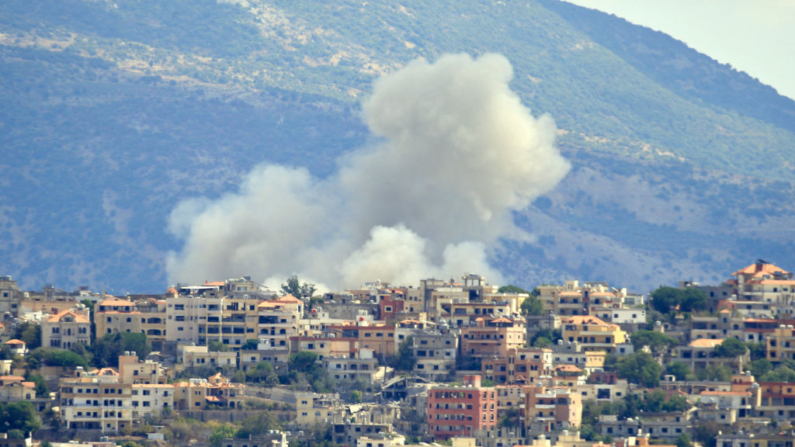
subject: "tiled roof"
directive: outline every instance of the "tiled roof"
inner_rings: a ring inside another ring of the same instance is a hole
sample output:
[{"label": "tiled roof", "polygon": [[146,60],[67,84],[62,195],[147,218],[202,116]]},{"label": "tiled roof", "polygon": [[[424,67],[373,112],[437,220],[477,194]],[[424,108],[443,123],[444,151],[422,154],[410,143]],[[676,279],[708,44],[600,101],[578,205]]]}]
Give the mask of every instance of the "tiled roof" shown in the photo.
[{"label": "tiled roof", "polygon": [[302,303],[302,301],[290,294],[289,294],[276,299],[275,301],[286,303]]},{"label": "tiled roof", "polygon": [[12,339],[7,341],[6,340],[5,344],[10,345],[23,345],[26,343],[22,341],[17,339]]},{"label": "tiled roof", "polygon": [[47,318],[47,322],[60,322],[62,318],[68,315],[73,315],[75,322],[80,323],[90,323],[87,317],[68,310],[63,311],[58,313]]},{"label": "tiled roof", "polygon": [[775,264],[766,263],[764,264],[756,263],[750,265],[743,269],[736,271],[731,275],[736,276],[741,274],[750,275],[755,275],[759,273],[773,274],[777,272],[780,272],[784,274],[788,274],[788,272],[774,265]]}]

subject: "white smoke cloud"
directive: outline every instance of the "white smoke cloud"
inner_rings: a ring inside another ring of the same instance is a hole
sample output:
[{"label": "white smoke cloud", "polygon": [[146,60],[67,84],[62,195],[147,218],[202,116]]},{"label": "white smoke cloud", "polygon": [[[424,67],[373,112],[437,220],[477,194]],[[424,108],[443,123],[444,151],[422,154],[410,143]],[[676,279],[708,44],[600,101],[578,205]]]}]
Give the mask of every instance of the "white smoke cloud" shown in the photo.
[{"label": "white smoke cloud", "polygon": [[372,96],[363,105],[364,117],[372,133],[384,140],[373,148],[357,150],[340,160],[340,173],[325,180],[314,178],[305,170],[271,165],[261,165],[248,174],[239,192],[211,201],[202,199],[183,202],[173,211],[168,228],[185,242],[182,252],[169,254],[168,273],[172,282],[192,282],[250,274],[258,278],[285,277],[293,273],[335,287],[355,286],[374,279],[410,285],[425,277],[456,277],[465,272],[478,272],[497,283],[503,278],[487,262],[488,247],[498,244],[500,238],[518,239],[527,236],[513,225],[511,211],[526,208],[534,199],[552,189],[567,173],[570,166],[554,145],[555,125],[548,115],[535,119],[509,87],[514,70],[502,55],[490,54],[474,59],[467,55],[445,55],[432,64],[420,59],[376,82]]}]

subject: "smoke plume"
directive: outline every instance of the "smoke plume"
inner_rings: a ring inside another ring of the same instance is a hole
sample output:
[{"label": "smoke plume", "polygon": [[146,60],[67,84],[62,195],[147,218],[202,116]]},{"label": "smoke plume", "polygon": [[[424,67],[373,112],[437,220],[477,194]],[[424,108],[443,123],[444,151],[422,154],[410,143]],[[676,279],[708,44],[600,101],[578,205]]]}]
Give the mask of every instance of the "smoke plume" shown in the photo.
[{"label": "smoke plume", "polygon": [[410,285],[425,277],[456,277],[465,272],[478,272],[498,283],[501,274],[489,266],[486,253],[502,239],[521,239],[527,236],[513,224],[511,211],[524,209],[536,198],[552,189],[567,173],[570,166],[554,145],[556,128],[550,116],[535,118],[508,86],[514,74],[511,65],[502,55],[488,54],[475,59],[467,55],[445,55],[433,64],[420,59],[375,83],[372,96],[363,104],[364,118],[371,131],[382,142],[341,157],[339,173],[326,179],[314,178],[307,170],[271,165],[259,166],[246,176],[239,191],[214,201],[195,199],[181,203],[170,215],[170,230],[186,242],[181,252],[168,255],[168,273],[172,282],[192,282],[250,274],[259,279],[294,274],[335,287],[357,286],[374,279]]}]

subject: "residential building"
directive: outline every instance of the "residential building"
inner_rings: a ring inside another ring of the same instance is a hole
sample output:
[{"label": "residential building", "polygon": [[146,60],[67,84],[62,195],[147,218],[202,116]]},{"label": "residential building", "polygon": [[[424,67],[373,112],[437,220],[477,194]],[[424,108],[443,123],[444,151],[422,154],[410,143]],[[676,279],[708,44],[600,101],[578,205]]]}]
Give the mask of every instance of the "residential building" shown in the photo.
[{"label": "residential building", "polygon": [[366,383],[372,383],[383,375],[377,360],[374,356],[372,350],[366,349],[360,349],[353,352],[348,356],[342,357],[325,356],[322,360],[323,365],[336,380],[346,380],[351,381],[362,380]]},{"label": "residential building", "polygon": [[464,376],[464,387],[450,386],[432,387],[428,392],[427,416],[429,432],[434,438],[446,440],[453,437],[470,436],[476,431],[494,429],[497,425],[497,397],[495,388],[481,387],[481,376]]},{"label": "residential building", "polygon": [[5,403],[10,403],[20,401],[31,401],[36,398],[35,382],[25,381],[24,377],[4,375],[0,377],[0,402]]},{"label": "residential building", "polygon": [[432,381],[443,380],[454,373],[459,341],[457,333],[449,331],[432,331],[418,330],[412,334],[412,351],[416,362],[413,369],[414,374]]},{"label": "residential building", "polygon": [[3,343],[8,346],[9,346],[11,354],[14,356],[25,356],[28,352],[26,343],[24,341],[16,339],[12,339]]},{"label": "residential building", "polygon": [[174,408],[174,392],[175,386],[170,384],[133,384],[131,401],[132,409],[132,416],[134,420],[139,420],[146,418],[159,416],[164,410]]},{"label": "residential building", "polygon": [[297,416],[295,424],[301,427],[308,427],[332,423],[335,407],[340,401],[338,395],[334,394],[300,393],[296,393],[296,408]]},{"label": "residential building", "polygon": [[562,337],[564,341],[571,342],[578,342],[584,351],[603,351],[609,354],[616,353],[616,345],[626,343],[626,333],[617,325],[613,324],[609,324],[596,317],[590,316],[573,316],[562,319],[563,328]]},{"label": "residential building", "polygon": [[18,316],[19,305],[24,295],[20,290],[16,281],[10,276],[0,276],[0,315],[8,314],[12,316]]},{"label": "residential building", "polygon": [[478,357],[507,356],[509,350],[523,347],[526,342],[526,332],[524,319],[498,318],[480,318],[476,319],[477,326],[461,327],[461,338],[460,343],[462,356]]},{"label": "residential building", "polygon": [[174,384],[174,407],[178,410],[197,410],[217,408],[227,408],[231,409],[240,408],[244,400],[244,384],[231,383],[229,379],[218,373],[206,379],[191,379],[186,382],[179,382]]},{"label": "residential building", "polygon": [[511,348],[505,356],[495,356],[482,359],[481,366],[484,377],[499,385],[529,385],[542,376],[547,376],[551,374],[553,366],[552,359],[552,350],[543,348]]},{"label": "residential building", "polygon": [[59,392],[60,400],[61,417],[68,429],[78,429],[99,430],[104,434],[119,433],[122,429],[132,426],[133,419],[132,412],[132,383],[119,383],[117,374],[104,374],[105,371],[101,370],[95,374],[85,374],[78,377],[61,379]]},{"label": "residential building", "polygon": [[781,325],[766,339],[767,353],[767,359],[772,362],[780,362],[786,360],[791,360],[795,359],[795,327],[792,325]]},{"label": "residential building", "polygon": [[581,396],[572,391],[569,387],[547,386],[540,386],[530,385],[522,388],[525,398],[524,407],[525,411],[524,418],[526,426],[530,429],[535,431],[546,432],[567,429],[581,426],[582,404]]},{"label": "residential building", "polygon": [[42,346],[49,347],[67,349],[77,344],[90,345],[91,339],[91,334],[90,311],[82,305],[78,305],[82,308],[73,308],[48,317],[41,321],[42,341]]},{"label": "residential building", "polygon": [[208,346],[181,346],[178,348],[179,356],[179,360],[183,368],[193,368],[207,366],[222,368],[237,368],[238,352],[232,351],[209,351]]}]

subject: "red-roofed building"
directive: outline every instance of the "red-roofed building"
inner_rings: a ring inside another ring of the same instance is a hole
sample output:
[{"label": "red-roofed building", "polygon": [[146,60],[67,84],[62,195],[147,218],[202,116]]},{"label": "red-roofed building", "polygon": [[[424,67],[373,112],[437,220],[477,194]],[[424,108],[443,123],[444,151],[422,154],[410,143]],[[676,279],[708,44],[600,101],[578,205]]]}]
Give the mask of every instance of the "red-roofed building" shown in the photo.
[{"label": "red-roofed building", "polygon": [[49,316],[41,321],[42,341],[42,346],[48,347],[67,349],[77,344],[90,345],[91,340],[90,319],[90,310],[74,308],[69,310],[65,310],[54,315]]}]

